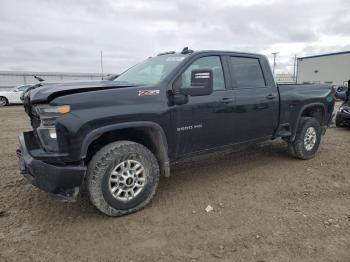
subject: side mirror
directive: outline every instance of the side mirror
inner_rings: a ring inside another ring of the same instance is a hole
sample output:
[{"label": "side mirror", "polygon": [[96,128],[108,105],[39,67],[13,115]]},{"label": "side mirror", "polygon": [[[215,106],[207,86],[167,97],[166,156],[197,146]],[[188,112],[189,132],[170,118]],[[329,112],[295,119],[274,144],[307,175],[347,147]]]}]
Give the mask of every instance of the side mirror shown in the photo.
[{"label": "side mirror", "polygon": [[213,73],[211,69],[203,69],[199,70],[193,70],[191,73],[191,86],[186,88],[181,89],[181,93],[186,95],[195,96],[199,96],[210,95],[213,91]]}]

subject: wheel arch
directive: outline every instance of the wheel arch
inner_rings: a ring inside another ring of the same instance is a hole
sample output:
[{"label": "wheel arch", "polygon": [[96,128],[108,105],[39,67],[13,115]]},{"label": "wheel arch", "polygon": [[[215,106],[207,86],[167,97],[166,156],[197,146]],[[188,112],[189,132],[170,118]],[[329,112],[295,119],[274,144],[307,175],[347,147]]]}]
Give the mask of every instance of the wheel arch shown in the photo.
[{"label": "wheel arch", "polygon": [[324,104],[322,103],[309,103],[311,104],[304,105],[301,109],[298,114],[298,117],[295,123],[293,131],[293,141],[294,139],[300,123],[301,118],[305,116],[309,117],[313,117],[317,119],[322,127],[324,124],[325,119],[326,115],[326,109]]},{"label": "wheel arch", "polygon": [[139,121],[135,122],[131,122],[115,124],[101,127],[96,129],[91,132],[83,139],[80,156],[81,159],[89,160],[93,151],[99,147],[118,140],[128,140],[139,143],[147,147],[156,157],[159,163],[161,174],[168,176],[170,175],[170,164],[168,154],[168,145],[165,133],[162,127],[157,123],[149,121]]}]

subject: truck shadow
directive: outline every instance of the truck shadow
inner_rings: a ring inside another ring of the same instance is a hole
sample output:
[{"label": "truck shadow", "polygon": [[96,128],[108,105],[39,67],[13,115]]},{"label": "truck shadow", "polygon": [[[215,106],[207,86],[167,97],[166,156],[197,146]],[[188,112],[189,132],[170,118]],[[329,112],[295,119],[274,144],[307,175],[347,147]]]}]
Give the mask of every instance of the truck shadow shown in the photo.
[{"label": "truck shadow", "polygon": [[[162,198],[176,187],[190,187],[194,184],[199,187],[202,184],[206,184],[207,181],[217,180],[218,178],[223,181],[230,177],[239,176],[245,173],[251,173],[266,166],[266,168],[270,168],[272,163],[283,161],[287,165],[299,160],[295,159],[289,154],[286,143],[281,140],[270,141],[248,147],[237,151],[234,149],[220,153],[216,153],[187,160],[172,166],[170,178],[162,178],[156,197],[157,198]],[[192,190],[196,190],[194,187]]]}]

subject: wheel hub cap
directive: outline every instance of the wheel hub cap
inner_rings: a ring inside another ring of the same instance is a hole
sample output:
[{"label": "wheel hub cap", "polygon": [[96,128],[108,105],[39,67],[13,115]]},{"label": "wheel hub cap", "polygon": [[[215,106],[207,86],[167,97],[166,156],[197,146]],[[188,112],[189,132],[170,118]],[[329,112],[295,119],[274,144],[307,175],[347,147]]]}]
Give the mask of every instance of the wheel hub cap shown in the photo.
[{"label": "wheel hub cap", "polygon": [[316,131],[314,127],[309,127],[306,131],[304,138],[304,146],[307,151],[309,151],[313,149],[315,145],[317,140],[317,136]]},{"label": "wheel hub cap", "polygon": [[144,187],[146,183],[146,177],[145,170],[142,164],[135,160],[127,160],[118,164],[112,171],[109,178],[109,189],[114,198],[124,202],[129,201],[133,199],[141,192]]}]

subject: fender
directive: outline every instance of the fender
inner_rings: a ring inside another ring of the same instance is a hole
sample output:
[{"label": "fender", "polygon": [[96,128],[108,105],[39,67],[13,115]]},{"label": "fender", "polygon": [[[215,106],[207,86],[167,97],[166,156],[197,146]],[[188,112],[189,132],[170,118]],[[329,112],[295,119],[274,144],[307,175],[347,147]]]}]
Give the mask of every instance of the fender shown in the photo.
[{"label": "fender", "polygon": [[148,121],[136,121],[134,122],[129,122],[121,123],[110,125],[105,126],[95,129],[86,135],[82,142],[80,157],[82,159],[86,157],[89,146],[91,143],[105,133],[111,131],[119,130],[127,128],[135,128],[148,127],[153,128],[159,132],[161,136],[161,141],[162,145],[161,145],[164,150],[162,153],[162,156],[164,160],[163,167],[163,172],[165,176],[170,176],[170,163],[168,153],[168,145],[166,136],[164,131],[162,127],[158,124],[154,122]]},{"label": "fender", "polygon": [[[294,140],[296,135],[297,128],[298,128],[302,113],[308,108],[316,106],[318,106],[322,107],[323,113],[324,113],[323,117],[325,117],[326,112],[325,105],[322,103],[313,103],[305,105],[299,110],[298,117],[293,129],[293,133],[292,140]],[[324,119],[323,120],[324,122]]]}]

